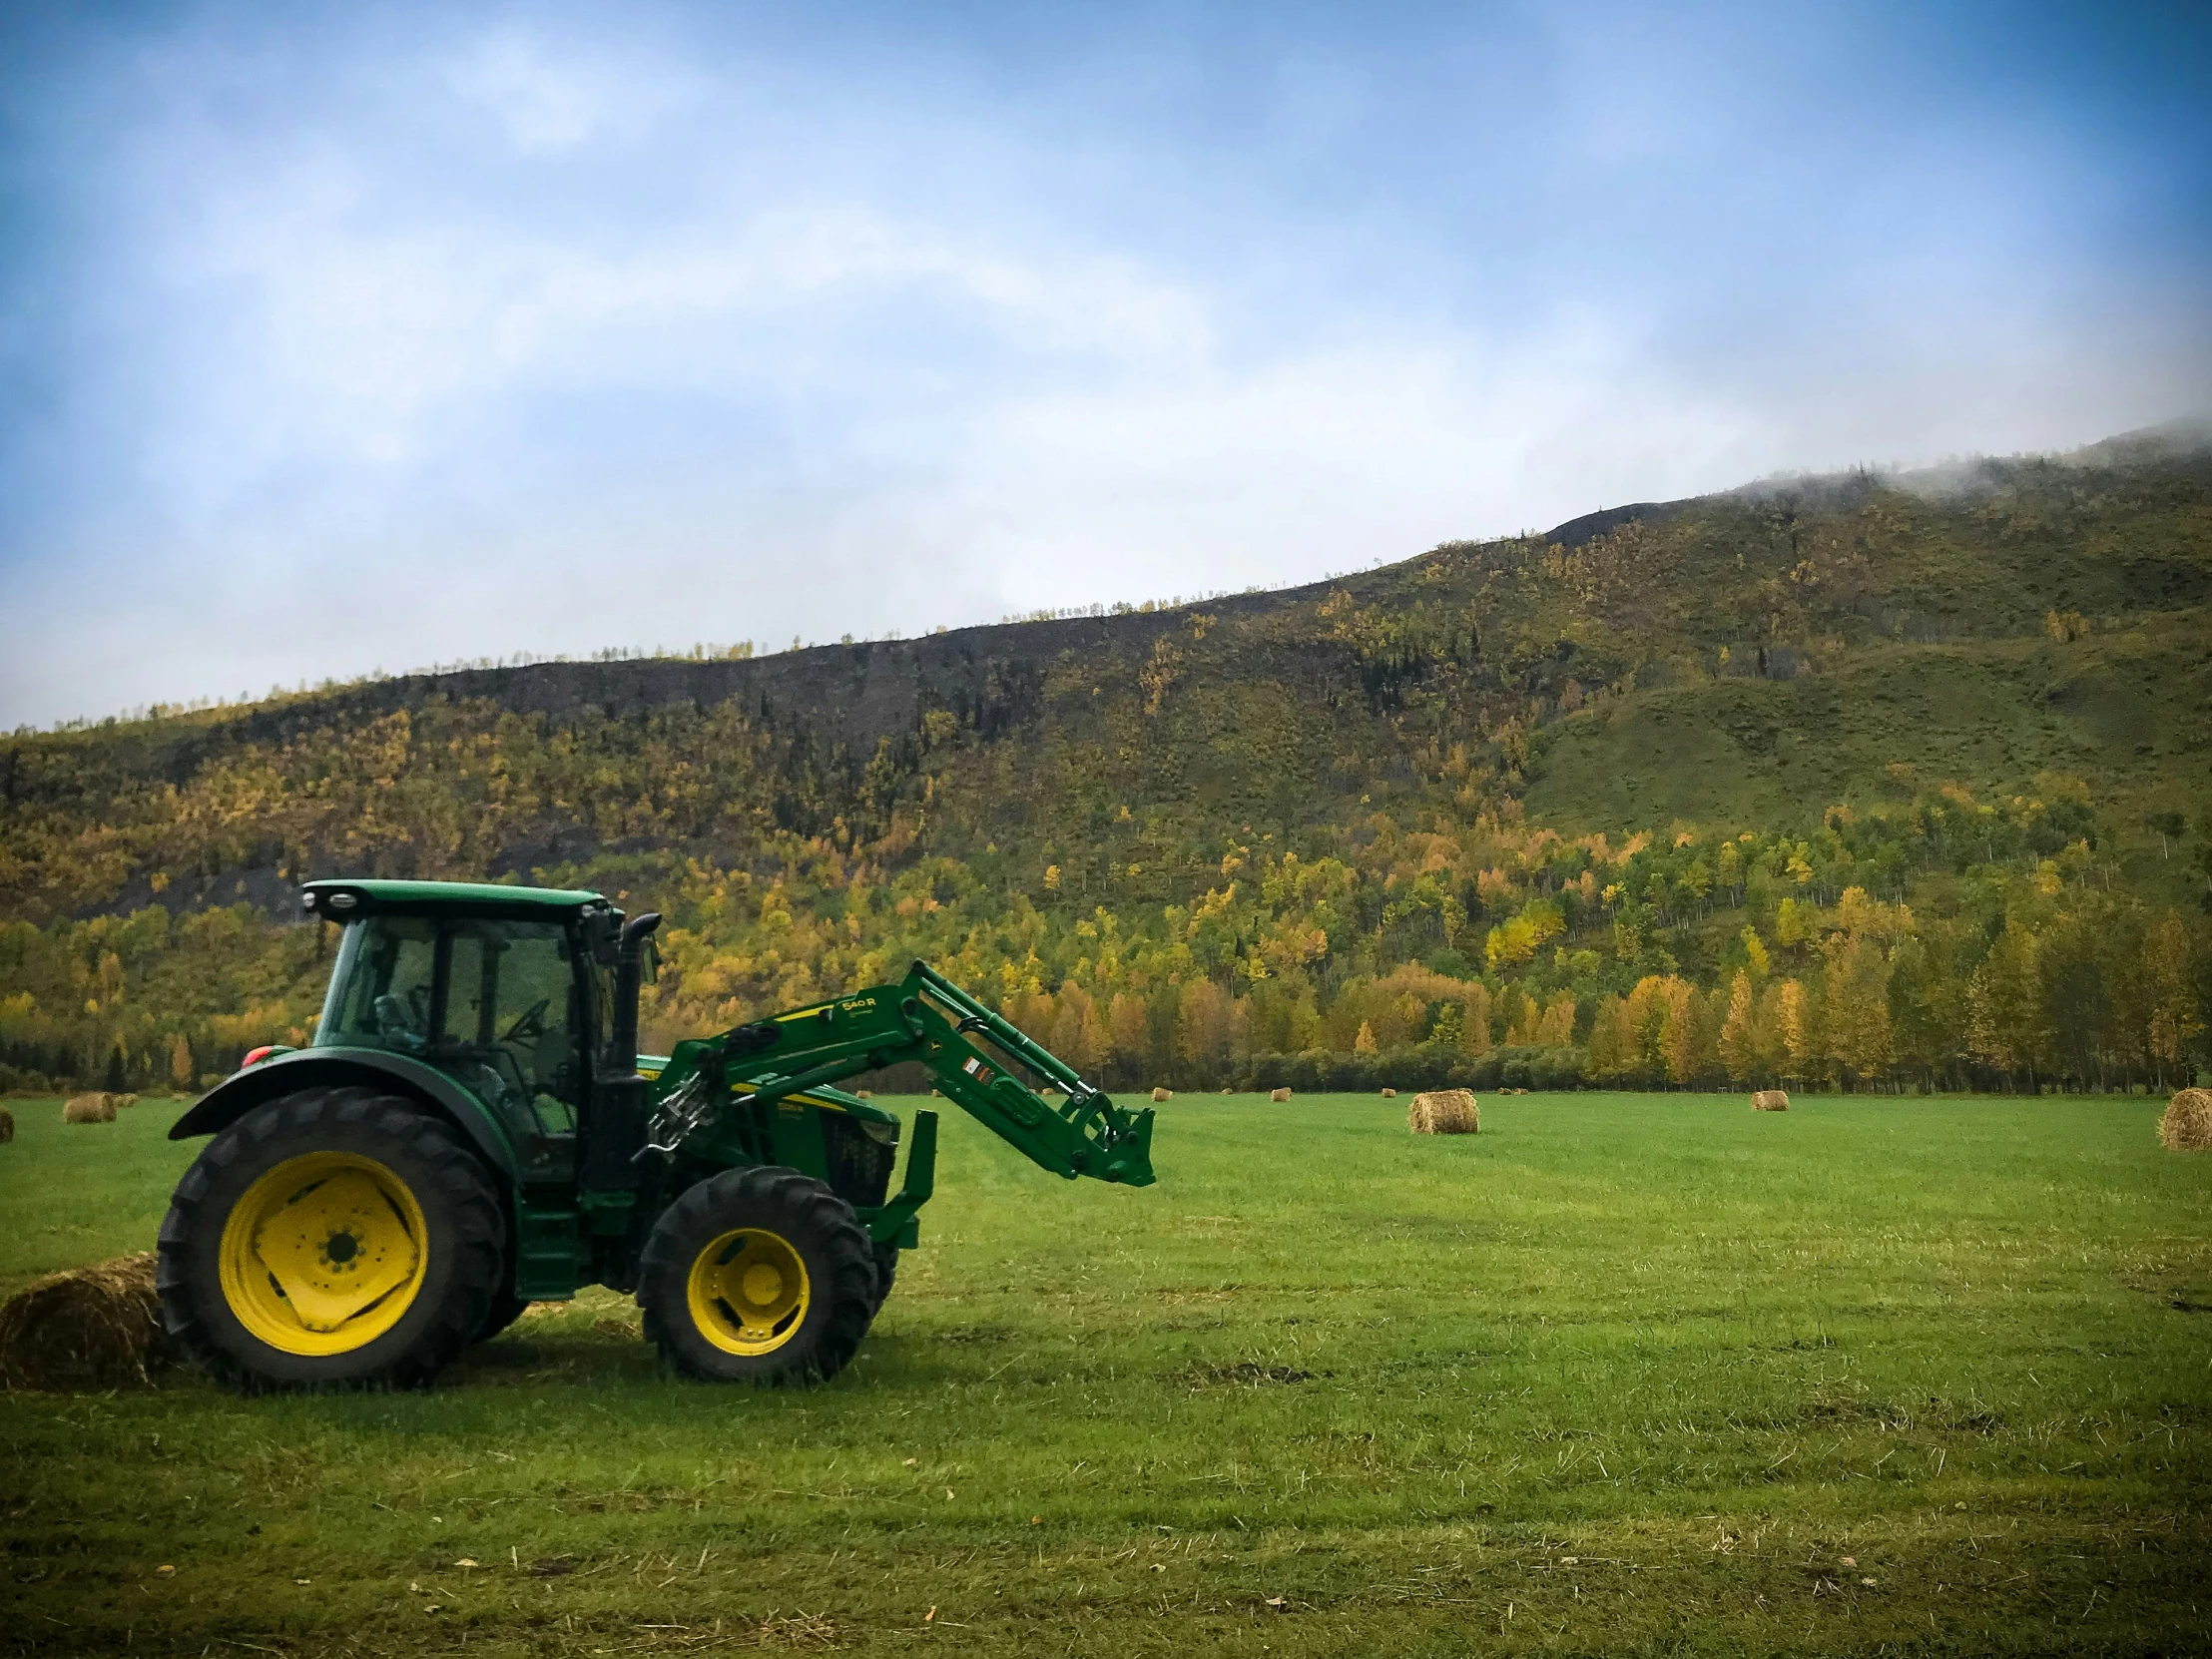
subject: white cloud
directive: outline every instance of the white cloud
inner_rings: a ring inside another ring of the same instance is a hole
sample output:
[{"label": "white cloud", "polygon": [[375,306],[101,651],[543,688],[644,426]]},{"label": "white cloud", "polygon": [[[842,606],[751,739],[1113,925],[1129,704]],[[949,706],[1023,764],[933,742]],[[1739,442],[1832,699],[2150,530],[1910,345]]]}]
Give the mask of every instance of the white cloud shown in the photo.
[{"label": "white cloud", "polygon": [[444,61],[443,81],[459,99],[494,116],[517,151],[530,156],[556,155],[605,140],[635,141],[669,113],[685,108],[706,94],[706,82],[665,58],[641,62],[619,51],[580,52],[555,46],[533,31],[508,26],[484,34]]}]

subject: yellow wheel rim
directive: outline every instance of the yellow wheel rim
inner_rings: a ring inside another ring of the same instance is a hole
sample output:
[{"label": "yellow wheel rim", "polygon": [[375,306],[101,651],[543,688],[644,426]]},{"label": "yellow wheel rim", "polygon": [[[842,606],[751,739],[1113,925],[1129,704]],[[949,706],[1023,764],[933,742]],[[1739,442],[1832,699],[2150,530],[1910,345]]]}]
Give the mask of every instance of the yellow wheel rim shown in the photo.
[{"label": "yellow wheel rim", "polygon": [[427,1264],[426,1226],[419,1206],[405,1183],[383,1165],[359,1155],[326,1151],[290,1159],[269,1170],[250,1187],[227,1219],[220,1249],[221,1284],[229,1308],[253,1337],[284,1353],[305,1356],[335,1356],[363,1348],[400,1321],[421,1288]]},{"label": "yellow wheel rim", "polygon": [[762,1230],[742,1229],[725,1233],[706,1246],[695,1259],[687,1283],[688,1306],[695,1325],[716,1347],[733,1354],[751,1356],[770,1354],[792,1340],[803,1324],[812,1298],[805,1264],[796,1249],[779,1235]]}]

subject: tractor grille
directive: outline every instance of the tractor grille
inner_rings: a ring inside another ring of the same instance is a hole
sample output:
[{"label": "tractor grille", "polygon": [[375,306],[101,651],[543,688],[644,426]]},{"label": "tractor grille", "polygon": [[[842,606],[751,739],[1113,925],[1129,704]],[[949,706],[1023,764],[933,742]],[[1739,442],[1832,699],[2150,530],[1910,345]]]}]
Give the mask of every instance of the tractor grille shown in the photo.
[{"label": "tractor grille", "polygon": [[[869,1126],[844,1111],[820,1111],[829,1182],[835,1193],[856,1208],[877,1207],[884,1204],[895,1155],[896,1125]],[[868,1131],[873,1126],[892,1139],[878,1142]]]}]

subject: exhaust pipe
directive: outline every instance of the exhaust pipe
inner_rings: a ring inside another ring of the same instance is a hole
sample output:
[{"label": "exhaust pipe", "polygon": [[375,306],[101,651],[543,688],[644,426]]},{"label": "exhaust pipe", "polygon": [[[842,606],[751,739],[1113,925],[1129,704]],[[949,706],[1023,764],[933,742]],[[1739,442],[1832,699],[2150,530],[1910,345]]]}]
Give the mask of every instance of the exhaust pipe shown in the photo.
[{"label": "exhaust pipe", "polygon": [[622,927],[617,958],[612,1026],[584,1128],[580,1184],[593,1191],[636,1191],[644,1176],[636,1155],[644,1144],[648,1115],[649,1084],[637,1071],[638,1013],[646,941],[662,921],[658,913],[643,913]]}]

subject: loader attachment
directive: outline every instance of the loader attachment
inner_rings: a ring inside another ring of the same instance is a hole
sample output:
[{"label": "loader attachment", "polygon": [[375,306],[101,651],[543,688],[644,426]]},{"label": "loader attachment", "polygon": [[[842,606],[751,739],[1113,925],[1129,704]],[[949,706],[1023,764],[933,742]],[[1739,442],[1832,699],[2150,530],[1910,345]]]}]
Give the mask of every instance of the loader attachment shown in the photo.
[{"label": "loader attachment", "polygon": [[[1149,1153],[1154,1114],[1150,1108],[1123,1109],[1024,1033],[918,960],[907,975],[904,1007],[917,1009],[928,1036],[929,1066],[942,1092],[1041,1166],[1071,1178],[1086,1174],[1113,1183],[1142,1187],[1154,1182]],[[1064,1097],[1056,1106],[1020,1078],[1023,1069],[1044,1080]]]},{"label": "loader attachment", "polygon": [[742,1092],[755,1112],[772,1108],[779,1100],[909,1059],[924,1064],[940,1092],[1047,1171],[1135,1187],[1155,1181],[1149,1155],[1153,1112],[1120,1108],[1052,1053],[919,960],[902,980],[736,1028],[715,1039],[678,1044],[661,1079],[665,1102],[687,1097],[703,1108],[713,1095]]}]

